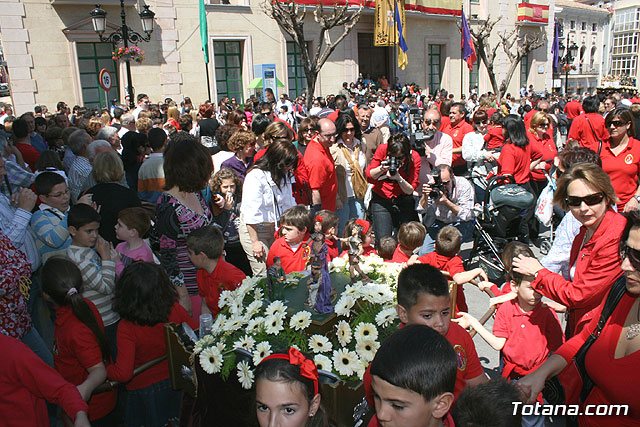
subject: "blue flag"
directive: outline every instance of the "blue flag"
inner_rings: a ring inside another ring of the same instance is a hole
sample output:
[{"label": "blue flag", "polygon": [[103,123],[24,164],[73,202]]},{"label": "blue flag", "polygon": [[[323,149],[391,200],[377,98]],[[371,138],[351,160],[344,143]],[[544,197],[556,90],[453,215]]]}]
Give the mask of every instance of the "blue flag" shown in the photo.
[{"label": "blue flag", "polygon": [[467,62],[469,69],[473,69],[473,65],[477,60],[477,56],[474,45],[466,18],[464,12],[462,14],[462,39],[461,46],[463,59]]},{"label": "blue flag", "polygon": [[398,1],[395,1],[395,5],[394,18],[396,26],[396,30],[398,35],[398,67],[403,70],[404,70],[408,62],[407,54],[408,48],[403,32],[403,24],[402,24],[404,16],[404,6],[402,9],[402,16],[398,6]]},{"label": "blue flag", "polygon": [[559,46],[560,42],[559,37],[559,26],[558,22],[556,22],[554,28],[554,37],[551,51],[553,59],[553,68],[556,72],[558,71],[559,59]]}]

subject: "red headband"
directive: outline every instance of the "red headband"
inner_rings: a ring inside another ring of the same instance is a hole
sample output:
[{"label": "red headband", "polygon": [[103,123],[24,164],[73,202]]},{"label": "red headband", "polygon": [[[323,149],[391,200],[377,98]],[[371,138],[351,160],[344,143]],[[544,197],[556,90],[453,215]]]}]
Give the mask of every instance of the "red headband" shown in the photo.
[{"label": "red headband", "polygon": [[370,227],[370,223],[368,221],[360,219],[357,219],[355,223],[363,227],[363,234],[366,234],[368,231]]},{"label": "red headband", "polygon": [[299,351],[293,347],[289,347],[288,354],[277,353],[266,357],[259,363],[262,363],[267,360],[274,359],[281,359],[288,360],[290,364],[300,366],[300,372],[301,376],[312,380],[314,385],[314,395],[318,394],[318,372],[315,363],[311,360],[307,358]]},{"label": "red headband", "polygon": [[315,219],[316,222],[318,222],[322,223],[323,221],[323,217],[319,216],[316,216]]}]

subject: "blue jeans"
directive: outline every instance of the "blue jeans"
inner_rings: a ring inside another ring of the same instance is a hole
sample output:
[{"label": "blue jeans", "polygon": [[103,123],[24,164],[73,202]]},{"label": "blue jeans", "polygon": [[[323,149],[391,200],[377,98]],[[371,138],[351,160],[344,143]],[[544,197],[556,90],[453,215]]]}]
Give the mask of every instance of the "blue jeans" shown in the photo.
[{"label": "blue jeans", "polygon": [[436,220],[427,230],[427,234],[422,246],[419,251],[420,256],[435,251],[435,242],[438,234],[444,226],[451,225],[457,228],[462,233],[462,242],[472,241],[473,235],[474,225],[473,221],[467,221],[448,224],[438,220]]},{"label": "blue jeans", "polygon": [[373,221],[373,225],[376,241],[386,236],[390,236],[394,234],[394,230],[397,230],[401,224],[412,221],[418,221],[418,216],[415,207],[415,198],[411,195],[403,195],[392,200],[383,198],[374,192],[370,204],[370,210]]},{"label": "blue jeans", "polygon": [[342,209],[335,211],[339,218],[338,236],[342,236],[343,231],[346,223],[349,219],[354,218],[364,219],[365,210],[363,201],[359,200],[354,197],[349,197],[346,204],[344,204]]},{"label": "blue jeans", "polygon": [[28,346],[36,355],[42,359],[45,363],[53,368],[54,366],[52,353],[47,346],[36,329],[33,326],[21,339],[22,343]]},{"label": "blue jeans", "polygon": [[178,419],[180,410],[182,393],[172,389],[169,379],[165,379],[142,389],[132,390],[127,390],[125,401],[125,426],[130,427],[162,427],[168,424],[169,421],[174,421]]}]

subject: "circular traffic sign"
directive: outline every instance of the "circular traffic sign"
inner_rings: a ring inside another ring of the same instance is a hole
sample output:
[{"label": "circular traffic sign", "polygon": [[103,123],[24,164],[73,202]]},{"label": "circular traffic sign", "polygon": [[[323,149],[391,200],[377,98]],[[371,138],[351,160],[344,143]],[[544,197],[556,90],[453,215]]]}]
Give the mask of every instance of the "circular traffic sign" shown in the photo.
[{"label": "circular traffic sign", "polygon": [[100,85],[105,91],[109,91],[111,89],[112,85],[112,78],[108,70],[103,68],[100,72],[99,75],[99,81]]}]

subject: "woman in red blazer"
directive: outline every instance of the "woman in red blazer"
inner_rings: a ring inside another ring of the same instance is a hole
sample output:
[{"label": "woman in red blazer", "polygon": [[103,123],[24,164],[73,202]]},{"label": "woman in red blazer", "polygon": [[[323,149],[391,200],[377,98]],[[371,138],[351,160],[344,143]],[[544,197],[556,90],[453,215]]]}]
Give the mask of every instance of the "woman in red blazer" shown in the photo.
[{"label": "woman in red blazer", "polygon": [[537,259],[520,255],[513,260],[515,271],[522,274],[535,277],[531,284],[537,292],[568,307],[568,315],[566,332],[567,338],[577,335],[597,313],[597,308],[606,296],[611,285],[621,272],[618,254],[621,236],[627,221],[623,216],[613,211],[612,207],[618,200],[608,175],[599,166],[592,164],[580,163],[565,172],[558,181],[558,186],[553,201],[565,210],[569,209],[582,226],[572,245],[570,260],[572,281],[565,280],[560,274],[554,273],[544,268]]}]

